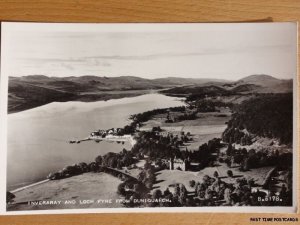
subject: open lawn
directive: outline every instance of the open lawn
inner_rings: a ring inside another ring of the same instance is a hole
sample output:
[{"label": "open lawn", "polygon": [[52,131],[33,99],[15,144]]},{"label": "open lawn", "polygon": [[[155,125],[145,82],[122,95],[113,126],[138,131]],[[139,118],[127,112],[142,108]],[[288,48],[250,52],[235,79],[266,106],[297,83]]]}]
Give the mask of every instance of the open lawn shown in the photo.
[{"label": "open lawn", "polygon": [[[200,171],[194,172],[190,171],[170,170],[163,170],[158,172],[156,178],[157,182],[154,186],[154,190],[158,188],[163,191],[171,185],[173,184],[180,183],[184,184],[189,192],[193,192],[195,188],[191,188],[188,181],[194,180],[201,183],[204,175],[209,175],[207,176],[213,177],[214,172],[217,171],[221,180],[227,183],[235,183],[236,179],[244,177],[247,178],[253,178],[257,185],[262,185],[268,173],[274,167],[266,167],[254,169],[245,172],[241,172],[238,168],[229,168],[225,163],[221,163],[217,166],[211,167],[207,167]],[[227,175],[227,170],[232,170],[234,177],[230,179]]]},{"label": "open lawn", "polygon": [[[122,207],[122,203],[116,203],[114,199],[123,199],[117,193],[117,188],[121,181],[117,178],[105,173],[84,173],[84,174],[60,180],[53,180],[15,193],[16,197],[13,203],[22,203],[24,204],[9,205],[8,210],[26,210],[49,209],[61,209],[84,208],[111,208]],[[40,206],[28,205],[28,201],[43,201],[43,200],[47,201],[54,200],[63,202],[58,205],[42,205]],[[65,200],[75,200],[76,204],[65,204]],[[89,204],[80,204],[80,202],[85,200],[89,200],[94,201]],[[112,199],[112,203],[96,202],[99,200],[109,200]]]},{"label": "open lawn", "polygon": [[145,162],[146,164],[146,160],[142,159],[144,160],[140,160],[136,163],[135,164],[135,168],[131,168],[129,169],[125,167],[123,167],[123,169],[121,171],[130,175],[136,178],[137,178],[140,173],[143,170],[144,166]]},{"label": "open lawn", "polygon": [[[218,112],[206,113],[198,113],[197,116],[198,118],[194,120],[187,120],[178,122],[170,123],[165,122],[166,118],[166,114],[160,114],[155,116],[150,120],[144,123],[140,130],[150,130],[154,127],[160,126],[164,131],[171,133],[175,135],[179,135],[183,131],[186,133],[190,132],[192,136],[193,140],[187,143],[183,147],[184,150],[186,147],[190,150],[198,150],[199,146],[205,143],[214,138],[220,138],[223,132],[227,126],[225,123],[230,119],[231,114],[228,110],[224,110],[219,113]],[[219,116],[224,115],[226,116]]]}]

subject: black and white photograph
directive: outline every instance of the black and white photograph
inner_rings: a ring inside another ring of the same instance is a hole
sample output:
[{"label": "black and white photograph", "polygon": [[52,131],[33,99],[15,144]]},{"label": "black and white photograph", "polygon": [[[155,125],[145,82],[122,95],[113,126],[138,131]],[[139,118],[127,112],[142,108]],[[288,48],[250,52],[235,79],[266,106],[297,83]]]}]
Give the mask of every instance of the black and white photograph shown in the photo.
[{"label": "black and white photograph", "polygon": [[1,79],[0,120],[1,178],[1,214],[17,213],[86,212],[173,212],[178,211],[191,212],[212,211],[229,212],[261,211],[268,212],[294,212],[296,205],[296,174],[297,161],[296,134],[297,24],[289,22],[277,23],[229,23],[97,24],[47,23],[19,23],[7,22],[1,24]]}]

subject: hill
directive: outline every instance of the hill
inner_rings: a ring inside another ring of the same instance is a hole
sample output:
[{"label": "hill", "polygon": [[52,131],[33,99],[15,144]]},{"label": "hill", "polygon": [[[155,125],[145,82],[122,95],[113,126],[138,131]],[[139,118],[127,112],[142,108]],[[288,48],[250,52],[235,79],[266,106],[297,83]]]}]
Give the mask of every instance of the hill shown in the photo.
[{"label": "hill", "polygon": [[[16,112],[32,108],[56,101],[60,102],[69,101],[93,101],[132,96],[145,93],[143,90],[158,89],[168,87],[168,86],[161,85],[157,82],[150,80],[137,77],[123,76],[125,77],[115,77],[111,78],[107,77],[90,76],[72,77],[50,77],[42,75],[28,75],[30,76],[16,77],[9,77],[8,113]],[[141,90],[140,94],[137,90]]]},{"label": "hill", "polygon": [[56,101],[68,101],[72,100],[76,98],[76,94],[71,93],[53,89],[49,88],[42,87],[37,85],[15,80],[14,82],[9,82],[9,86],[8,91],[9,92],[8,99],[8,113],[16,112],[32,108]]},{"label": "hill", "polygon": [[127,90],[155,89],[166,87],[165,86],[151,80],[141,78],[137,77],[128,76],[120,77],[104,77],[92,76],[70,77],[50,77],[38,75],[31,75],[18,78],[16,77],[11,77],[9,82],[20,82],[33,84],[38,85],[42,87],[62,90],[63,91],[81,92],[104,91]]},{"label": "hill", "polygon": [[252,89],[257,92],[262,93],[277,93],[292,92],[293,82],[291,79],[287,80],[282,79],[278,79],[268,75],[251,75],[237,81],[236,84],[237,86],[242,85],[248,84],[249,85],[256,85],[257,87],[256,89]]},{"label": "hill", "polygon": [[274,138],[278,139],[281,143],[286,144],[292,143],[293,135],[293,97],[291,93],[280,94],[262,94],[244,101],[244,102],[234,108],[234,112],[231,119],[228,123],[228,126],[223,134],[223,140],[227,142],[238,143],[244,142],[245,135],[248,133],[256,135],[261,137]]},{"label": "hill", "polygon": [[88,75],[77,77],[72,76],[60,78],[61,77],[49,77],[42,75],[31,75],[27,76],[24,76],[20,78],[15,77],[11,77],[9,81],[20,81],[30,83],[38,84],[46,87],[59,88],[60,90],[71,91],[104,91],[127,90],[156,89],[170,87],[186,85],[197,85],[209,83],[228,83],[229,81],[217,79],[201,78],[197,79],[191,78],[184,78],[172,77],[153,79],[148,79],[132,76],[109,77],[101,76],[103,77],[97,76]]},{"label": "hill", "polygon": [[288,92],[292,92],[292,80],[280,80],[270,76],[264,75],[254,75],[246,77],[235,82],[220,79],[200,78],[199,79],[171,77],[155,79],[148,79],[132,76],[108,77],[104,77],[88,75],[79,77],[72,76],[68,77],[50,77],[43,75],[31,75],[20,77],[9,77],[9,86],[8,113],[16,112],[46,104],[55,101],[90,101],[105,100],[113,98],[119,98],[129,96],[134,96],[145,93],[145,90],[162,89],[166,89],[161,93],[175,95],[193,96],[199,98],[205,97],[206,95],[213,96],[225,96],[237,94],[252,93],[267,93]]},{"label": "hill", "polygon": [[212,96],[224,96],[241,94],[258,93],[287,93],[292,92],[293,88],[293,80],[281,80],[268,75],[252,75],[247,77],[246,77],[235,82],[228,82],[224,83],[215,81],[215,82],[204,83],[202,84],[187,85],[179,87],[175,87],[167,90],[162,91],[162,93],[173,95],[198,95],[198,97],[204,97],[205,95]]},{"label": "hill", "polygon": [[168,88],[178,86],[184,84],[211,82],[215,79],[200,79],[178,78],[148,79],[132,76],[108,77],[104,77],[88,75],[79,77],[72,76],[68,77],[50,77],[43,75],[28,75],[30,76],[16,77],[9,77],[9,85],[8,108],[8,113],[16,112],[32,108],[56,101],[62,102],[65,101],[89,101],[106,100],[114,98],[119,98],[139,95],[145,93],[145,90]]},{"label": "hill", "polygon": [[242,83],[253,84],[265,86],[270,86],[278,84],[282,81],[281,80],[273,77],[269,75],[259,74],[261,75],[251,75],[243,78],[237,81],[238,84],[244,84]]}]

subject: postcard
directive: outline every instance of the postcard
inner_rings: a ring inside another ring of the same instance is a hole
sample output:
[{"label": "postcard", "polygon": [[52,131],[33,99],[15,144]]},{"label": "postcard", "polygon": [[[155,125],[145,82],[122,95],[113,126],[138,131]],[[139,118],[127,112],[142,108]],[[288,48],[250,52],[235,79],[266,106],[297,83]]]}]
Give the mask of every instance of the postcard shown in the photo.
[{"label": "postcard", "polygon": [[5,214],[141,212],[295,212],[297,208],[297,132],[297,24],[292,22],[276,23],[227,23],[95,24],[3,22],[1,26],[1,55],[0,144],[1,154],[0,213]]}]

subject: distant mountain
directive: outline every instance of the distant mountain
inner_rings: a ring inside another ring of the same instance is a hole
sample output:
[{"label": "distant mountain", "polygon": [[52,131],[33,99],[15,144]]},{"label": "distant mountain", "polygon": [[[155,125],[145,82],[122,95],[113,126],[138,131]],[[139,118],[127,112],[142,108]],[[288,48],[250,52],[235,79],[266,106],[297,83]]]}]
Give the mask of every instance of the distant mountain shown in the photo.
[{"label": "distant mountain", "polygon": [[134,96],[145,93],[145,90],[161,89],[174,87],[189,84],[202,84],[206,82],[214,82],[214,79],[198,79],[178,78],[148,79],[132,76],[110,77],[104,77],[89,75],[78,77],[73,76],[67,77],[50,77],[42,75],[28,75],[30,76],[16,77],[9,77],[8,112],[16,112],[32,108],[56,101],[60,102],[76,100],[79,101],[91,101],[104,100],[129,96]]},{"label": "distant mountain", "polygon": [[283,93],[292,92],[292,87],[293,85],[292,80],[281,80],[268,75],[252,75],[234,82],[227,82],[225,83],[219,82],[189,85],[184,86],[176,87],[163,91],[162,93],[174,95],[194,95],[199,97],[208,96],[223,96],[243,94],[254,93]]},{"label": "distant mountain", "polygon": [[246,77],[235,82],[231,81],[218,79],[200,78],[199,79],[171,77],[155,79],[148,79],[132,76],[108,77],[88,75],[79,77],[72,76],[68,77],[50,77],[42,75],[31,75],[20,77],[9,77],[9,91],[8,112],[16,112],[46,104],[55,101],[69,101],[73,100],[84,101],[90,101],[105,100],[113,98],[118,98],[128,96],[134,96],[140,94],[145,93],[145,90],[164,89],[163,93],[176,95],[179,94],[188,95],[190,94],[202,96],[209,95],[227,95],[243,93],[261,93],[292,92],[292,80],[280,80],[268,75],[254,75]]},{"label": "distant mountain", "polygon": [[269,75],[265,75],[261,74],[263,75],[251,75],[239,80],[235,83],[236,87],[240,85],[256,85],[256,88],[252,88],[255,86],[252,86],[251,91],[255,91],[261,93],[273,93],[288,92],[292,92],[293,83],[291,78],[286,80],[284,79],[278,79],[273,77]]},{"label": "distant mountain", "polygon": [[229,82],[224,80],[212,79],[203,79],[181,78],[172,77],[157,79],[148,79],[132,76],[108,77],[104,77],[88,75],[79,77],[49,77],[42,75],[29,75],[31,76],[15,77],[10,77],[10,82],[13,83],[18,82],[27,83],[41,87],[70,92],[91,92],[106,91],[135,90],[156,89],[172,87],[176,86],[198,84],[203,84],[209,82]]},{"label": "distant mountain", "polygon": [[[27,81],[40,82],[44,82],[46,80],[50,80],[51,78],[47,76],[43,75],[27,75],[29,76],[24,76],[19,79]],[[16,79],[18,79],[17,77]]]},{"label": "distant mountain", "polygon": [[50,77],[38,75],[31,75],[18,78],[13,77],[9,80],[12,82],[21,82],[34,84],[42,87],[56,89],[63,91],[78,92],[85,92],[104,91],[127,90],[155,89],[161,88],[165,87],[165,86],[151,80],[135,77],[126,76],[122,77],[104,77],[92,76],[70,77],[62,77],[64,78],[56,77]]},{"label": "distant mountain", "polygon": [[251,75],[243,78],[237,81],[237,83],[241,83],[254,84],[258,85],[267,86],[279,84],[282,80],[275,78],[269,75],[266,75],[263,74],[259,75]]},{"label": "distant mountain", "polygon": [[[68,101],[73,100],[76,96],[76,94],[55,89],[51,88],[46,88],[38,85],[37,83],[28,81],[29,77],[25,82],[19,79],[15,79],[9,80],[8,95],[8,113],[16,112],[32,108],[56,101]],[[33,81],[38,80],[36,76]]]}]

